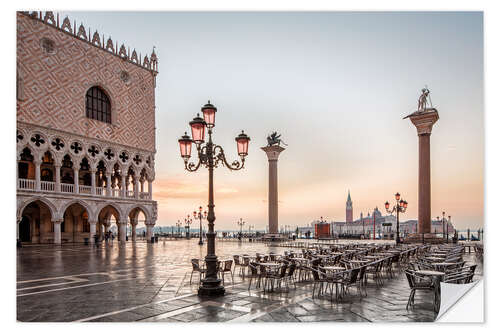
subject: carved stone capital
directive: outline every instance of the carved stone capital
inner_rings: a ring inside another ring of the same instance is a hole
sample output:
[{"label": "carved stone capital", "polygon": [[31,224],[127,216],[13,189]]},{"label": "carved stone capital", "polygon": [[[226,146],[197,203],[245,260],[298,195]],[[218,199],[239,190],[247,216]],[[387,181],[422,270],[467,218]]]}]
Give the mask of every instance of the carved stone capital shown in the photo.
[{"label": "carved stone capital", "polygon": [[436,109],[428,109],[424,112],[417,112],[412,114],[408,116],[413,124],[416,126],[417,132],[419,136],[424,135],[430,135],[432,131],[433,126],[437,121],[440,118]]}]

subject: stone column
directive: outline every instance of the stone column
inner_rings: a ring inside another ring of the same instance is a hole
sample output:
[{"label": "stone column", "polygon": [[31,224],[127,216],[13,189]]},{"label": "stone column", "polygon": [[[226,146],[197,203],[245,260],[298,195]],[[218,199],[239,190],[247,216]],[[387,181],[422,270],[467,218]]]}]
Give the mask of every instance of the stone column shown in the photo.
[{"label": "stone column", "polygon": [[89,221],[90,228],[90,232],[89,239],[90,237],[90,242],[92,245],[95,241],[94,237],[96,233],[96,227],[97,221]]},{"label": "stone column", "polygon": [[126,176],[122,174],[121,177],[121,195],[122,197],[126,197],[126,193],[127,189],[126,190],[125,180]]},{"label": "stone column", "polygon": [[153,179],[148,179],[148,188],[149,198],[151,201],[152,197],[152,187]]},{"label": "stone column", "polygon": [[40,191],[41,189],[41,178],[40,171],[41,161],[36,160],[34,161],[35,167],[35,187],[36,191]]},{"label": "stone column", "polygon": [[98,171],[94,168],[90,168],[91,180],[91,195],[95,195],[96,193],[96,171]]},{"label": "stone column", "polygon": [[78,167],[75,167],[73,168],[74,172],[74,193],[79,193],[79,169]]},{"label": "stone column", "polygon": [[111,173],[107,172],[106,173],[106,196],[112,196],[111,183]]},{"label": "stone column", "polygon": [[61,244],[61,225],[62,221],[60,220],[56,220],[51,222],[55,223],[54,224],[54,243],[57,244]]},{"label": "stone column", "polygon": [[119,221],[119,241],[124,243],[125,241],[126,243],[126,229],[127,221],[125,220],[121,220],[123,221]]},{"label": "stone column", "polygon": [[148,221],[146,221],[146,238],[147,242],[151,242],[151,238],[153,235],[153,230],[154,224]]},{"label": "stone column", "polygon": [[427,109],[424,111],[416,112],[408,116],[417,129],[417,133],[419,138],[419,155],[418,196],[418,227],[417,232],[420,234],[431,233],[431,206],[430,155],[430,137],[434,123],[440,118],[436,109]]},{"label": "stone column", "polygon": [[61,164],[55,164],[55,192],[60,192],[60,172]]},{"label": "stone column", "polygon": [[135,220],[135,222],[134,220],[132,224],[131,222],[131,227],[132,241],[136,241],[136,234],[137,220]]},{"label": "stone column", "polygon": [[278,158],[281,152],[286,149],[277,145],[271,146],[261,147],[262,150],[266,152],[268,158],[269,166],[269,170],[268,207],[268,212],[269,234],[278,234],[278,177],[277,166]]},{"label": "stone column", "polygon": [[104,241],[105,236],[104,235],[104,226],[102,222],[100,225],[99,223],[99,232],[101,242],[103,239]]},{"label": "stone column", "polygon": [[144,184],[145,180],[144,179],[140,181],[140,192],[143,193],[144,191]]},{"label": "stone column", "polygon": [[133,178],[134,184],[133,189],[134,187],[134,197],[135,199],[139,199],[139,178],[136,174]]}]

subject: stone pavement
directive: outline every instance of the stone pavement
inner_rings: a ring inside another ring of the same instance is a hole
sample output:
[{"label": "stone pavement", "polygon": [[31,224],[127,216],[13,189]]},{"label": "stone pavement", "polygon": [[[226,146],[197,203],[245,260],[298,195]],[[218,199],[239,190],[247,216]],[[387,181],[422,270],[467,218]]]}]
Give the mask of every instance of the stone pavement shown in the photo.
[{"label": "stone pavement", "polygon": [[[368,283],[368,297],[360,298],[354,293],[338,303],[330,301],[329,296],[322,298],[311,298],[312,283],[301,283],[287,292],[264,293],[252,287],[248,292],[248,280],[235,274],[234,285],[226,274],[226,295],[213,299],[200,299],[196,294],[199,277],[195,272],[192,285],[189,281],[191,271],[190,258],[203,258],[206,253],[206,245],[200,246],[193,240],[168,241],[150,244],[144,242],[128,243],[122,247],[116,242],[95,247],[82,245],[40,246],[23,247],[17,251],[17,320],[25,322],[58,322],[81,321],[120,322],[140,321],[157,322],[268,322],[273,321],[290,322],[345,321],[400,322],[433,321],[436,315],[432,310],[433,295],[429,292],[417,292],[414,309],[405,310],[410,290],[404,274],[400,274],[379,288],[372,282]],[[281,253],[287,248],[269,246],[259,243],[218,241],[216,251],[219,258],[231,258],[233,254],[249,254],[274,252]],[[476,272],[481,276],[483,270],[481,264]],[[475,261],[473,254],[466,257],[468,261]]]}]

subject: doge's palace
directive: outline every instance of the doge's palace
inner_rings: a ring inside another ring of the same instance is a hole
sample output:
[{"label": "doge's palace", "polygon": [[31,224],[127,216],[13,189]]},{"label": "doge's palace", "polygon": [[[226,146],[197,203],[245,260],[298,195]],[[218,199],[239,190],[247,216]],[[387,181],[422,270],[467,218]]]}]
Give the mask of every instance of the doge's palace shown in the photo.
[{"label": "doge's palace", "polygon": [[158,60],[153,48],[152,54],[143,56],[136,51],[114,42],[111,37],[77,24],[52,12],[17,12],[17,239],[24,243],[52,243],[94,241],[94,234],[102,239],[113,223],[117,223],[118,239],[125,242],[128,229],[133,240],[136,240],[136,228],[139,223],[145,223],[149,242],[157,216],[157,203],[152,200],[152,188],[155,175],[154,163],[155,149],[155,88],[158,71]]}]

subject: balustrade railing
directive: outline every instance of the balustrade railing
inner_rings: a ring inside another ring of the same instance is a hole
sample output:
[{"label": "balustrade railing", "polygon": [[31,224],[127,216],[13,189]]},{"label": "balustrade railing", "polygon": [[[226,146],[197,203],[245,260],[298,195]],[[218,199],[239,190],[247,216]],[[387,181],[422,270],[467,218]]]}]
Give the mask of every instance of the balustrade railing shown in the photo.
[{"label": "balustrade railing", "polygon": [[96,187],[96,195],[103,196],[101,195],[105,195],[103,193],[105,192],[103,187]]},{"label": "balustrade railing", "polygon": [[[36,191],[36,180],[32,179],[28,179],[18,178],[18,189],[23,190],[27,190]],[[45,181],[40,181],[40,190],[42,191],[55,192],[56,188],[55,182]],[[75,193],[74,184],[60,183],[60,192],[65,193]],[[92,191],[91,186],[79,185],[79,193],[82,194],[91,195]],[[105,187],[95,187],[95,195],[102,196],[107,195],[107,191]],[[151,194],[148,192],[139,192],[139,198],[143,200],[151,200]],[[114,197],[121,197],[121,190],[118,188],[111,188],[111,195]],[[126,190],[126,198],[132,198],[136,196],[133,190]]]},{"label": "balustrade railing", "polygon": [[18,181],[18,189],[27,190],[35,190],[36,188],[36,181],[33,179],[27,179],[19,178]]},{"label": "balustrade railing", "polygon": [[74,191],[74,184],[61,183],[61,192],[68,193],[73,193]]},{"label": "balustrade railing", "polygon": [[41,191],[51,191],[51,192],[55,191],[55,183],[53,182],[45,181],[41,181],[40,184]]},{"label": "balustrade railing", "polygon": [[89,194],[90,196],[91,192],[91,186],[81,185],[79,185],[79,193],[82,194]]}]

